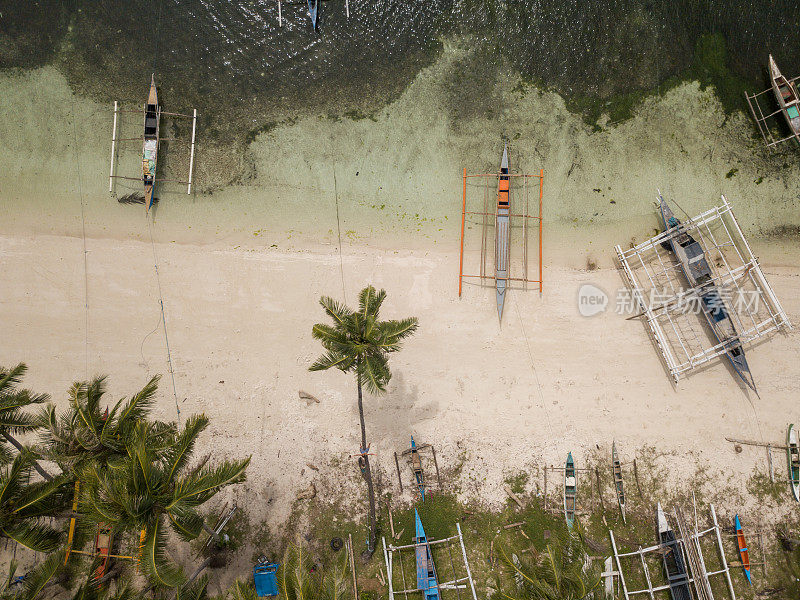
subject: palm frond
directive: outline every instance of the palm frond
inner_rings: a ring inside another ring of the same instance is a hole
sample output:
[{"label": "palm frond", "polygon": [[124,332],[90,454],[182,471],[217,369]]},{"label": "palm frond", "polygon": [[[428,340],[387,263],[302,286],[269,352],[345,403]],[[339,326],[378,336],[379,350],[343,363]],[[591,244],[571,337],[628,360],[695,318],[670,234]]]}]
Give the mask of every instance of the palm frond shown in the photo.
[{"label": "palm frond", "polygon": [[388,366],[388,361],[386,357],[379,353],[367,353],[359,363],[357,369],[360,381],[365,385],[370,393],[375,394],[385,391],[386,386],[391,378],[391,373]]},{"label": "palm frond", "polygon": [[393,320],[381,322],[380,326],[383,337],[383,341],[382,345],[386,351],[395,351],[400,349],[399,341],[411,335],[418,329],[419,323],[417,317],[410,317],[402,320]]},{"label": "palm frond", "polygon": [[148,528],[142,552],[142,563],[143,571],[156,586],[175,587],[180,583],[181,579],[179,572],[166,556],[166,537],[162,520],[157,520]]},{"label": "palm frond", "polygon": [[16,408],[9,408],[0,412],[0,429],[17,433],[21,433],[38,428],[38,424],[35,416],[24,412]]},{"label": "palm frond", "polygon": [[38,523],[25,520],[2,526],[0,526],[0,536],[8,538],[34,551],[48,553],[55,551],[59,545],[61,533],[42,523]]},{"label": "palm frond", "polygon": [[362,317],[366,318],[367,315],[371,315],[377,320],[379,316],[380,308],[386,296],[386,292],[382,288],[378,293],[372,285],[363,288],[359,294],[359,312]]},{"label": "palm frond", "polygon": [[[172,511],[167,513],[171,525],[174,531],[185,541],[191,541],[195,539],[201,534],[204,521],[202,517],[191,511]],[[179,514],[181,512],[184,514]]]},{"label": "palm frond", "polygon": [[164,459],[165,467],[167,471],[167,477],[171,479],[175,478],[186,465],[191,458],[192,454],[197,438],[207,427],[209,423],[209,419],[203,414],[191,416],[187,421],[184,428],[178,436],[173,445],[166,451]]},{"label": "palm frond", "polygon": [[11,514],[16,514],[28,517],[35,516],[52,516],[66,508],[64,489],[65,485],[69,483],[65,477],[57,477],[49,481],[34,482],[22,489],[15,499]]},{"label": "palm frond", "polygon": [[316,360],[309,368],[310,371],[319,371],[334,368],[347,372],[355,362],[355,357],[344,354],[337,354],[330,352],[328,352]]},{"label": "palm frond", "polygon": [[[135,423],[146,418],[154,403],[154,398],[157,391],[160,379],[160,375],[156,375],[136,394],[121,408],[117,421],[118,424],[123,425],[130,423]],[[124,401],[120,400],[117,404],[118,405]],[[117,408],[115,405],[115,412]]]},{"label": "palm frond", "polygon": [[24,580],[22,590],[16,600],[37,600],[41,595],[43,589],[50,583],[60,570],[64,562],[65,551],[61,550],[49,555],[44,561],[40,563],[32,570],[27,573]]},{"label": "palm frond", "polygon": [[215,467],[206,467],[198,473],[187,477],[181,480],[176,484],[172,500],[165,508],[168,512],[180,503],[187,503],[187,505],[199,505],[206,501],[225,486],[245,481],[246,475],[245,471],[250,461],[250,456],[246,459],[233,461],[226,461]]},{"label": "palm frond", "polygon": [[339,327],[343,327],[347,319],[353,312],[345,305],[336,301],[332,298],[325,296],[320,299],[321,305],[325,311],[334,321]]},{"label": "palm frond", "polygon": [[204,575],[196,580],[179,588],[176,596],[176,600],[206,600],[208,597],[207,589],[208,583],[208,575]]},{"label": "palm frond", "polygon": [[236,580],[232,586],[228,590],[226,596],[231,600],[259,600],[253,582],[248,580],[244,582],[240,580]]}]

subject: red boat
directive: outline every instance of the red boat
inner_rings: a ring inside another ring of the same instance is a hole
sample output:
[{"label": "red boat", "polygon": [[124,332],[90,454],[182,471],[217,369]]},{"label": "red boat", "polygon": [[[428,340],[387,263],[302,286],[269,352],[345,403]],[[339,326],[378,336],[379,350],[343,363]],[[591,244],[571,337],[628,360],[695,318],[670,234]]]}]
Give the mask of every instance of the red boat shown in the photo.
[{"label": "red boat", "polygon": [[100,564],[95,570],[92,576],[93,581],[97,582],[108,573],[111,556],[110,558],[113,535],[113,530],[110,525],[100,524],[96,534],[94,551],[95,557],[100,557]]},{"label": "red boat", "polygon": [[737,542],[743,568],[749,584],[752,585],[751,577],[749,553],[738,514],[735,514],[735,525]]}]

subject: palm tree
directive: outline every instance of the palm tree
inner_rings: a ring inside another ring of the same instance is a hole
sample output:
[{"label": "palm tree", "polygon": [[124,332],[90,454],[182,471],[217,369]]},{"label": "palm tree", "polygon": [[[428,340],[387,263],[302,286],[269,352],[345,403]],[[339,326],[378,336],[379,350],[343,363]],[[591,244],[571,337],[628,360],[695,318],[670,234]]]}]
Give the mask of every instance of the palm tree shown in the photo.
[{"label": "palm tree", "polygon": [[505,550],[501,545],[500,550],[507,565],[514,573],[517,581],[517,595],[502,593],[504,597],[510,600],[579,600],[589,597],[600,585],[600,577],[593,571],[587,571],[584,566],[585,550],[579,536],[570,536],[565,547],[555,540],[548,544],[535,561],[520,557],[515,561],[507,555]]},{"label": "palm tree", "polygon": [[378,292],[369,285],[359,293],[359,311],[353,311],[329,297],[321,297],[320,304],[333,321],[335,325],[315,324],[312,330],[313,337],[319,340],[326,351],[310,368],[311,372],[336,368],[346,373],[354,372],[356,376],[361,434],[361,455],[369,497],[369,531],[368,546],[364,554],[371,557],[376,547],[377,527],[374,489],[369,459],[364,416],[362,387],[366,385],[368,391],[373,394],[384,393],[391,376],[388,361],[388,354],[400,350],[402,340],[412,334],[418,327],[418,318],[412,317],[401,320],[379,321],[380,307],[386,296],[385,290]]},{"label": "palm tree", "polygon": [[66,507],[68,502],[63,479],[57,478],[47,481],[31,482],[33,457],[25,447],[18,455],[0,471],[0,537],[5,537],[33,550],[46,553],[53,552],[58,546],[60,539],[60,533],[42,522],[42,518],[56,515]]},{"label": "palm tree", "polygon": [[[75,477],[87,462],[95,462],[102,468],[108,467],[112,468],[124,462],[128,455],[126,445],[131,438],[138,424],[146,420],[152,407],[160,376],[155,376],[137,393],[128,400],[121,398],[111,410],[106,406],[101,406],[101,401],[106,391],[106,377],[95,377],[90,382],[74,382],[69,391],[69,408],[58,416],[54,404],[48,404],[37,417],[36,424],[44,430],[41,436],[43,456],[59,465],[63,472]],[[150,431],[149,446],[156,450],[165,448],[170,442],[176,431],[174,424],[155,422]]]},{"label": "palm tree", "polygon": [[[49,398],[46,394],[34,394],[28,390],[22,390],[17,388],[28,368],[23,362],[10,369],[0,367],[0,436],[7,442],[11,443],[19,452],[23,452],[23,445],[12,435],[32,431],[38,427],[36,420],[32,415],[24,413],[21,409],[32,404],[38,404],[44,402]],[[42,468],[32,455],[29,455],[30,463],[45,480],[51,480],[54,478]],[[12,455],[4,444],[0,443],[0,463],[4,464],[12,461]]]},{"label": "palm tree", "polygon": [[173,587],[180,584],[182,578],[165,554],[167,524],[182,540],[189,541],[195,539],[206,526],[198,509],[224,487],[245,480],[245,470],[251,458],[224,462],[214,468],[203,461],[195,468],[188,468],[196,441],[209,422],[205,414],[189,418],[182,432],[172,435],[169,443],[163,450],[150,445],[155,427],[153,423],[139,422],[127,444],[127,457],[106,469],[93,462],[84,465],[78,474],[84,488],[81,510],[94,520],[111,524],[119,530],[146,530],[142,556],[143,568],[155,585]]}]

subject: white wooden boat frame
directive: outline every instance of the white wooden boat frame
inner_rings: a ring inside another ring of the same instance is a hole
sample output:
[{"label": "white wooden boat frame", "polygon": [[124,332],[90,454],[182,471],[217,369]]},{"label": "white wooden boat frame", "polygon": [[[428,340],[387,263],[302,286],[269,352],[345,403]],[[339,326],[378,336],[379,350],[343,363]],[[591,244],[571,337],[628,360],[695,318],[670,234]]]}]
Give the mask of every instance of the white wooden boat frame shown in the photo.
[{"label": "white wooden boat frame", "polygon": [[[124,110],[120,108],[118,101],[114,101],[112,138],[111,143],[111,153],[109,179],[109,192],[113,192],[115,179],[142,181],[142,177],[135,177],[121,176],[114,173],[117,160],[117,142],[128,141],[136,141],[143,143],[143,135],[131,138],[117,138],[118,120],[118,114],[127,113],[143,114],[145,110]],[[197,110],[193,108],[193,114],[163,112],[159,110],[159,115],[164,115],[192,119],[192,130],[190,146],[188,181],[164,178],[156,176],[154,182],[174,182],[187,185],[187,194],[191,196],[193,177],[193,169],[195,153]],[[176,141],[168,138],[159,138],[157,142],[166,141]]]},{"label": "white wooden boat frame", "polygon": [[[385,536],[382,540],[384,557],[385,561],[389,594],[389,600],[395,600],[395,595],[401,595],[407,599],[409,593],[421,593],[427,591],[419,588],[407,588],[402,559],[403,551],[415,551],[418,546],[429,546],[446,545],[449,551],[452,573],[452,579],[439,583],[439,590],[457,590],[466,589],[468,584],[473,600],[477,600],[475,588],[459,523],[456,523],[457,535],[437,540],[430,540],[421,544],[412,544],[397,546],[391,544],[387,545]],[[460,548],[466,576],[458,577],[450,548],[451,544],[457,540]],[[399,590],[394,589],[394,572],[395,560],[399,561],[399,568],[403,589]],[[415,573],[412,580],[416,581]]]},{"label": "white wooden boat frame", "polygon": [[[633,297],[662,355],[666,367],[675,383],[689,372],[705,365],[727,353],[726,343],[712,344],[706,335],[701,334],[700,321],[692,322],[689,315],[678,311],[682,302],[696,300],[696,290],[677,291],[685,287],[679,266],[661,244],[684,232],[689,232],[701,243],[712,268],[714,285],[738,293],[743,297],[745,293],[758,294],[761,306],[755,312],[746,305],[742,311],[732,306],[730,312],[742,344],[748,344],[773,332],[792,329],[792,325],[767,280],[742,231],[727,199],[722,195],[722,203],[681,224],[680,228],[664,232],[625,251],[618,244],[615,249]],[[646,300],[659,292],[659,282],[663,290],[670,290],[673,295],[655,307]]]},{"label": "white wooden boat frame", "polygon": [[[683,531],[680,536],[676,536],[676,540],[684,555],[684,562],[688,570],[688,581],[695,586],[695,592],[702,581],[706,595],[710,590],[708,584],[708,577],[719,575],[724,575],[731,600],[737,600],[730,575],[730,570],[725,555],[720,532],[720,528],[713,503],[710,507],[712,525],[704,530],[698,530],[696,526],[693,531]],[[654,586],[650,574],[644,555],[648,553],[661,551],[664,545],[658,544],[645,548],[639,547],[636,551],[623,553],[618,552],[613,530],[609,529],[612,551],[616,566],[616,571],[605,570],[604,577],[617,577],[625,600],[629,600],[634,596],[641,594],[647,594],[649,598],[654,599],[657,592],[662,592],[670,589],[668,583]],[[647,587],[637,590],[629,590],[626,583],[621,559],[639,556]],[[705,562],[699,540],[703,536],[712,532],[716,539],[719,558],[722,568],[709,572],[705,570]],[[699,561],[689,562],[686,547],[687,540],[691,541],[693,547],[691,551],[695,556],[699,557]]]}]

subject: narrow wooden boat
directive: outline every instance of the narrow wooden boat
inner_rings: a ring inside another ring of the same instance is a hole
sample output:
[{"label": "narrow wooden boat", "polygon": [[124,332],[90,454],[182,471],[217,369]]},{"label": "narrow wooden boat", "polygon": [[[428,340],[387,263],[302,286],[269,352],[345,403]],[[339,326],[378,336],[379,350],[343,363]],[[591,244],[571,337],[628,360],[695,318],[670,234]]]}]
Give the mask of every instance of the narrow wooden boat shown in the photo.
[{"label": "narrow wooden boat", "polygon": [[657,508],[658,539],[662,546],[662,557],[665,576],[667,580],[672,600],[692,600],[686,566],[680,545],[676,539],[674,532],[669,525],[665,514],[659,502]]},{"label": "narrow wooden boat", "polygon": [[565,517],[567,524],[570,529],[574,526],[577,490],[577,482],[574,461],[570,451],[566,461],[565,470],[564,497],[564,507]]},{"label": "narrow wooden boat", "polygon": [[98,582],[101,578],[107,574],[110,563],[110,559],[113,531],[111,526],[106,524],[99,524],[95,539],[94,550],[95,557],[100,559],[100,563],[93,573],[92,577],[93,581]]},{"label": "narrow wooden boat", "polygon": [[411,440],[411,464],[417,486],[423,502],[425,501],[425,485],[424,476],[420,454],[414,439],[412,435]]},{"label": "narrow wooden boat", "polygon": [[145,106],[144,123],[144,135],[142,164],[145,201],[146,210],[149,211],[153,203],[153,198],[156,175],[161,110],[158,104],[157,90],[153,74],[151,78],[151,83],[148,100]]},{"label": "narrow wooden boat", "polygon": [[431,553],[431,549],[417,510],[415,508],[415,523],[416,535],[414,538],[416,558],[417,586],[418,590],[422,591],[424,600],[439,600],[440,596],[439,586]]},{"label": "narrow wooden boat", "polygon": [[510,218],[509,187],[510,183],[507,147],[504,146],[499,175],[497,207],[496,212],[496,248],[495,265],[496,297],[499,319],[502,320],[503,309],[508,280],[510,237]]},{"label": "narrow wooden boat", "polygon": [[318,18],[319,0],[307,0],[309,17],[311,18],[312,27],[316,32],[317,28]]},{"label": "narrow wooden boat", "polygon": [[615,441],[612,444],[612,467],[613,477],[620,511],[624,523],[626,522],[625,499],[623,479],[622,477],[621,464],[618,457]]},{"label": "narrow wooden boat", "polygon": [[771,54],[769,57],[769,67],[771,84],[778,103],[791,130],[796,136],[800,136],[800,99],[796,86],[781,74]]},{"label": "narrow wooden boat", "polygon": [[749,584],[752,585],[749,554],[742,527],[737,513],[735,516],[735,527],[738,547],[744,572]]},{"label": "narrow wooden boat", "polygon": [[[695,289],[700,301],[702,312],[717,340],[724,345],[727,356],[735,371],[745,384],[758,394],[739,337],[719,289],[713,281],[713,276],[702,247],[691,235],[684,231],[670,238],[669,243],[671,249],[678,259],[683,273],[690,287]],[[681,227],[681,222],[676,218],[663,197],[659,197],[661,217],[665,231]]]},{"label": "narrow wooden boat", "polygon": [[792,489],[793,495],[796,501],[800,501],[800,438],[793,424],[790,424],[787,434],[787,454],[790,482]]}]

